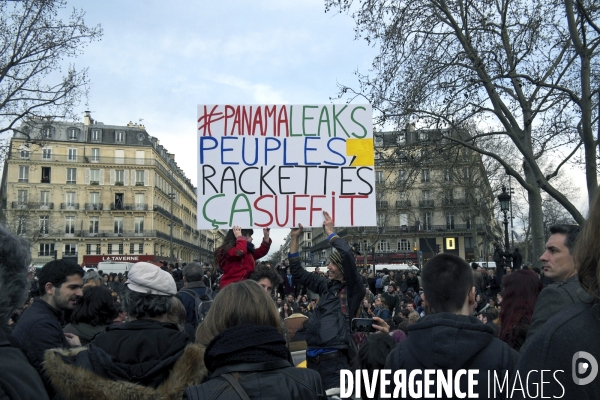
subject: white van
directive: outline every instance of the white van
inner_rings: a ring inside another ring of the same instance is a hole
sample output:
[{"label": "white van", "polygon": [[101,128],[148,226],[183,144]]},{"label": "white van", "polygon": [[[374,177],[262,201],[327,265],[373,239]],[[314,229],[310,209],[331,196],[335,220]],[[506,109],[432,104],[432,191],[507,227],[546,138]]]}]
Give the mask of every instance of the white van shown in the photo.
[{"label": "white van", "polygon": [[122,262],[103,261],[98,263],[98,270],[108,274],[113,273],[123,273],[130,270],[134,263]]},{"label": "white van", "polygon": [[482,267],[488,269],[495,269],[496,267],[496,263],[492,261],[488,262],[487,262],[481,261],[483,262],[476,262]]}]

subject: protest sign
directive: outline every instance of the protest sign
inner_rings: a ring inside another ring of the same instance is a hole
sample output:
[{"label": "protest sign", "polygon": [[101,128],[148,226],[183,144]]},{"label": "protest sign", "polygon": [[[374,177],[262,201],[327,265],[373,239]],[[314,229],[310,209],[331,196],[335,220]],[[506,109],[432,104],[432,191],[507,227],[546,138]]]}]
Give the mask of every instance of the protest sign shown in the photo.
[{"label": "protest sign", "polygon": [[376,225],[372,115],[371,105],[198,105],[198,127],[198,229],[229,228],[237,224],[243,228],[292,227],[301,223],[305,226],[321,226],[323,221],[322,210],[329,211],[337,226],[372,226]]}]

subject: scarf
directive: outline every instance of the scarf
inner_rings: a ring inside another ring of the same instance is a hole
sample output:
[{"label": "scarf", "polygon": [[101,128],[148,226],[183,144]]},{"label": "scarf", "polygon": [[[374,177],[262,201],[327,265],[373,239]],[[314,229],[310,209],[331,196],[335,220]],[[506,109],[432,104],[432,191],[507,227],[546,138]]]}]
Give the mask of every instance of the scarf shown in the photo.
[{"label": "scarf", "polygon": [[215,336],[205,349],[204,362],[208,370],[212,372],[222,366],[247,363],[256,363],[272,361],[276,359],[288,360],[292,363],[291,355],[288,349],[284,338],[276,328],[270,326],[254,325],[247,324],[229,328]]}]

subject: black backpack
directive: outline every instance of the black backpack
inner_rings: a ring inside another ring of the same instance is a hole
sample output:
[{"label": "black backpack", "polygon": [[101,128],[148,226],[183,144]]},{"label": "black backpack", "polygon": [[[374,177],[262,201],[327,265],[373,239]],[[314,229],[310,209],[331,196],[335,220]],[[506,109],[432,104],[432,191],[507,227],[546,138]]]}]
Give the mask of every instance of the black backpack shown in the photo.
[{"label": "black backpack", "polygon": [[201,297],[194,291],[190,289],[183,289],[178,292],[180,293],[184,293],[194,298],[195,302],[196,318],[195,324],[194,322],[192,326],[196,327],[202,323],[211,306],[213,301],[211,288],[207,287],[206,288],[205,292]]},{"label": "black backpack", "polygon": [[183,272],[180,270],[182,269],[175,269],[172,274],[173,278],[176,282],[184,280],[183,279]]}]

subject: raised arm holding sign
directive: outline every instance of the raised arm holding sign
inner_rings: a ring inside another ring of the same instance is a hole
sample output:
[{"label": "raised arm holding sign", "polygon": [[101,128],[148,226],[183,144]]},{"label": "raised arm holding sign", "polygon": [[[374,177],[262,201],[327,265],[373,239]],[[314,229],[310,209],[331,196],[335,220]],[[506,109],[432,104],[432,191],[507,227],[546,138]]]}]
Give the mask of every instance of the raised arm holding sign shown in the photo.
[{"label": "raised arm holding sign", "polygon": [[334,249],[330,257],[330,262],[327,268],[329,277],[325,278],[308,272],[301,266],[298,252],[299,244],[299,238],[302,233],[303,228],[302,224],[291,230],[290,252],[289,257],[290,269],[295,280],[320,296],[319,302],[313,311],[313,316],[307,321],[307,367],[319,371],[325,391],[339,387],[339,370],[349,368],[349,351],[351,347],[350,322],[358,313],[360,303],[365,295],[365,287],[361,284],[359,274],[355,264],[353,252],[349,244],[338,236],[334,230],[334,222],[328,212],[323,211],[324,219],[323,228],[331,245]]}]

